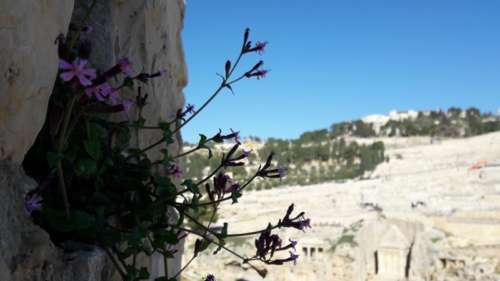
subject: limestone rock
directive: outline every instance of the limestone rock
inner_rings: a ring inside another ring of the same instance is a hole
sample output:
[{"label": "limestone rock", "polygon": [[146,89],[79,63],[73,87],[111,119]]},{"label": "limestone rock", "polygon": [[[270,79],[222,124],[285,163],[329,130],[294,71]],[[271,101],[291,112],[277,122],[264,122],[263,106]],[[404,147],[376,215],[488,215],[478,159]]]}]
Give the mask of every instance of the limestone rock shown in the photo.
[{"label": "limestone rock", "polygon": [[40,1],[22,0],[1,0],[0,5],[0,143],[0,159],[11,159],[16,162],[20,162],[28,148],[31,146],[43,124],[49,97],[56,77],[58,63],[57,46],[54,42],[58,35],[66,32],[71,16],[74,4],[74,0],[44,0]]},{"label": "limestone rock", "polygon": [[[143,93],[148,94],[148,104],[143,111],[144,117],[152,125],[156,125],[159,120],[173,120],[178,109],[182,108],[184,101],[182,90],[187,82],[187,76],[181,40],[181,31],[183,27],[184,7],[183,1],[179,0],[121,1],[98,0],[89,19],[85,24],[91,26],[93,30],[86,39],[93,45],[90,60],[97,69],[106,69],[115,64],[120,58],[127,57],[133,64],[135,73],[144,72],[152,73],[162,70],[166,70],[166,75],[152,80],[146,85],[141,85]],[[146,147],[161,138],[161,133],[148,130],[141,132],[138,142],[139,147]],[[82,19],[91,0],[77,2],[74,15],[72,21],[76,26],[83,25]],[[136,92],[123,90],[121,94],[133,99],[136,95]],[[178,152],[179,146],[174,144],[172,150]],[[178,134],[176,144],[183,143]]]},{"label": "limestone rock", "polygon": [[62,261],[62,257],[56,248],[50,242],[49,235],[37,226],[33,224],[27,212],[25,211],[23,198],[27,191],[35,187],[36,183],[27,177],[19,166],[9,161],[1,160],[0,163],[0,280],[11,281],[39,281],[51,280],[56,281],[60,280],[62,270],[63,266]]},{"label": "limestone rock", "polygon": [[[80,244],[78,243],[66,243],[65,248],[68,249],[74,248],[74,251],[65,255],[65,269],[62,273],[64,281],[120,281],[120,277],[114,268],[113,264],[108,258],[104,250],[94,246]],[[72,244],[74,245],[67,245]]]}]

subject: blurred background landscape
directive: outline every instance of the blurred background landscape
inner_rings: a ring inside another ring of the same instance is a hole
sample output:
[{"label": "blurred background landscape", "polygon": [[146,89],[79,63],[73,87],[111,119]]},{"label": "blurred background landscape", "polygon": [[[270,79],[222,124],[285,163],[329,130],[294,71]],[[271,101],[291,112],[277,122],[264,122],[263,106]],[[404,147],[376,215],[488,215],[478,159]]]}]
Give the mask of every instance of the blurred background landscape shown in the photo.
[{"label": "blurred background landscape", "polygon": [[[183,35],[189,78],[185,94],[188,102],[199,105],[217,84],[218,63],[231,57],[240,46],[231,43],[248,26],[256,38],[269,43],[262,57],[269,72],[265,79],[239,84],[234,94],[226,93],[183,131],[186,151],[198,143],[198,133],[213,135],[220,129],[241,131],[243,148],[251,151],[247,167],[232,169],[230,175],[237,181],[242,181],[253,173],[271,151],[276,154],[276,164],[288,167],[286,178],[253,183],[237,205],[223,205],[217,224],[226,222],[239,231],[258,229],[281,218],[289,203],[293,202],[311,218],[313,227],[304,233],[287,231],[285,237],[300,240],[296,250],[300,256],[297,265],[270,267],[269,280],[500,280],[500,78],[500,40],[497,36],[499,1],[433,1],[261,1],[243,2],[225,1],[209,2],[192,0],[187,2],[185,29]],[[221,280],[253,281],[262,279],[256,273],[221,252],[223,262],[215,261],[209,252],[194,262],[184,279],[197,280],[197,276],[213,273]],[[207,153],[201,152],[184,159],[185,175],[197,179],[206,176],[218,163],[217,157],[209,159]],[[239,252],[252,254],[254,241],[250,239],[234,239],[233,245]],[[232,143],[212,146],[215,156],[220,156]]]}]

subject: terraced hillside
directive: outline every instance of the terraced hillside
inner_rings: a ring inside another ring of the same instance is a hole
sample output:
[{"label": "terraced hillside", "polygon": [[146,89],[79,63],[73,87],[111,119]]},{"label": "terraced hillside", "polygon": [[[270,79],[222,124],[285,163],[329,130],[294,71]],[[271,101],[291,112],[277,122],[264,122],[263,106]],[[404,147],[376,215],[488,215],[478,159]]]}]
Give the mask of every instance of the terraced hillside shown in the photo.
[{"label": "terraced hillside", "polygon": [[[385,154],[391,159],[378,165],[368,178],[303,186],[294,185],[267,190],[247,192],[241,199],[239,204],[223,206],[218,223],[229,222],[232,229],[243,231],[258,228],[270,221],[274,222],[281,218],[290,202],[294,202],[298,209],[305,210],[313,222],[313,229],[304,233],[288,232],[282,239],[296,238],[300,241],[297,249],[301,260],[297,266],[271,268],[268,280],[401,280],[405,278],[409,280],[500,280],[500,133],[491,133],[475,137],[439,140],[429,137],[398,137],[370,139],[364,142],[385,141]],[[191,269],[192,274],[214,273],[222,280],[262,280],[254,273],[231,262],[233,258],[222,253],[226,265],[215,264],[209,255],[201,257]],[[252,240],[235,241],[238,251],[252,253]]]}]

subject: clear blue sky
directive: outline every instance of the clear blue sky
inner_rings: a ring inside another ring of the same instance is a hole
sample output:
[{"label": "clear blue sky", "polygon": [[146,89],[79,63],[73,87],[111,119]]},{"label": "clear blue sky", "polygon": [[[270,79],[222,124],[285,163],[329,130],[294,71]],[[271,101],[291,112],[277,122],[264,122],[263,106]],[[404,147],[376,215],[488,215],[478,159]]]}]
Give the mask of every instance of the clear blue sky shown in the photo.
[{"label": "clear blue sky", "polygon": [[[225,60],[236,56],[240,47],[243,30],[248,26],[252,30],[251,39],[270,42],[262,58],[270,72],[264,80],[246,80],[235,86],[235,96],[226,91],[216,99],[209,109],[200,114],[199,118],[183,130],[185,140],[192,142],[197,140],[198,133],[212,134],[220,128],[240,130],[243,136],[294,138],[307,130],[326,128],[333,122],[358,118],[372,113],[386,113],[392,110],[447,108],[451,106],[475,106],[483,110],[496,112],[500,105],[500,1],[494,0],[392,0],[339,1],[335,0],[246,0],[188,0],[183,35],[185,54],[188,66],[189,82],[185,92],[187,102],[199,106],[218,84],[217,72],[222,73]],[[256,54],[246,58],[249,63],[259,60],[260,56]]]}]

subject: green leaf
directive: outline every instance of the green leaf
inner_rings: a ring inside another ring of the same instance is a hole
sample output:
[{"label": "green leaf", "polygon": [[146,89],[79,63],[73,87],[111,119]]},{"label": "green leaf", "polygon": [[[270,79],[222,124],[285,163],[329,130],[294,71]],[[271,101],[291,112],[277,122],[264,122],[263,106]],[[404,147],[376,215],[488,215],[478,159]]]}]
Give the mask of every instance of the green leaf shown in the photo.
[{"label": "green leaf", "polygon": [[73,229],[72,224],[68,222],[64,211],[63,211],[52,209],[48,207],[44,207],[41,212],[42,220],[47,221],[51,228],[64,233],[65,232],[71,232]]},{"label": "green leaf", "polygon": [[127,151],[130,155],[135,156],[141,156],[139,155],[143,154],[141,150],[142,149],[136,148],[130,148]]},{"label": "green leaf", "polygon": [[184,223],[185,216],[183,212],[180,212],[179,218],[177,219],[176,226],[178,226],[182,225],[183,221]]},{"label": "green leaf", "polygon": [[177,190],[175,186],[172,182],[169,177],[160,176],[156,176],[155,179],[155,185],[157,189],[158,194],[161,196],[165,196],[169,197],[170,196],[174,196],[177,192]]},{"label": "green leaf", "polygon": [[128,127],[120,127],[116,130],[114,136],[115,134],[114,148],[120,151],[124,150],[125,148],[129,146],[130,141],[131,137],[130,130]]},{"label": "green leaf", "polygon": [[238,202],[238,197],[239,199],[242,195],[240,191],[238,190],[236,190],[232,192],[231,195],[232,200],[232,204],[234,204]]},{"label": "green leaf", "polygon": [[157,230],[153,235],[153,246],[158,249],[165,249],[166,244],[174,245],[178,243],[178,239],[176,234],[172,231],[162,230]]},{"label": "green leaf", "polygon": [[133,90],[134,86],[134,80],[130,77],[126,77],[123,82],[123,86],[128,88],[132,90]]},{"label": "green leaf", "polygon": [[75,210],[77,211],[72,211],[71,215],[71,219],[73,224],[73,229],[78,230],[82,230],[90,228],[94,223],[95,222],[95,218],[89,214],[83,211]]},{"label": "green leaf", "polygon": [[139,127],[139,128],[144,126],[146,121],[147,120],[142,117],[139,117],[133,124],[134,127]]},{"label": "green leaf", "polygon": [[200,147],[204,147],[205,143],[206,145],[207,140],[207,136],[203,134],[199,134],[200,138],[198,145]]},{"label": "green leaf", "polygon": [[207,249],[208,247],[211,243],[210,241],[206,240],[197,239],[195,242],[195,255],[196,255],[201,252]]},{"label": "green leaf", "polygon": [[56,166],[59,161],[63,160],[64,156],[62,153],[53,152],[49,151],[48,153],[47,151],[47,159],[49,166],[49,167],[53,168],[56,167]]},{"label": "green leaf", "polygon": [[76,176],[88,177],[86,178],[91,177],[95,175],[97,171],[97,162],[92,159],[86,158],[82,158],[84,159],[81,159],[75,164],[74,169]]},{"label": "green leaf", "polygon": [[189,190],[193,193],[198,194],[200,194],[200,189],[199,191],[198,185],[196,185],[191,179],[187,179],[181,184],[183,185]]},{"label": "green leaf", "polygon": [[138,274],[138,278],[143,280],[148,279],[150,275],[146,267],[141,267]]},{"label": "green leaf", "polygon": [[170,131],[170,127],[169,123],[165,122],[159,122],[158,125],[159,128],[164,131]]},{"label": "green leaf", "polygon": [[88,139],[93,140],[98,140],[107,133],[106,132],[100,125],[96,124],[98,123],[90,122],[87,128]]},{"label": "green leaf", "polygon": [[99,140],[97,139],[92,139],[84,142],[84,146],[86,151],[93,159],[97,161],[98,160],[101,158],[101,144]]}]

